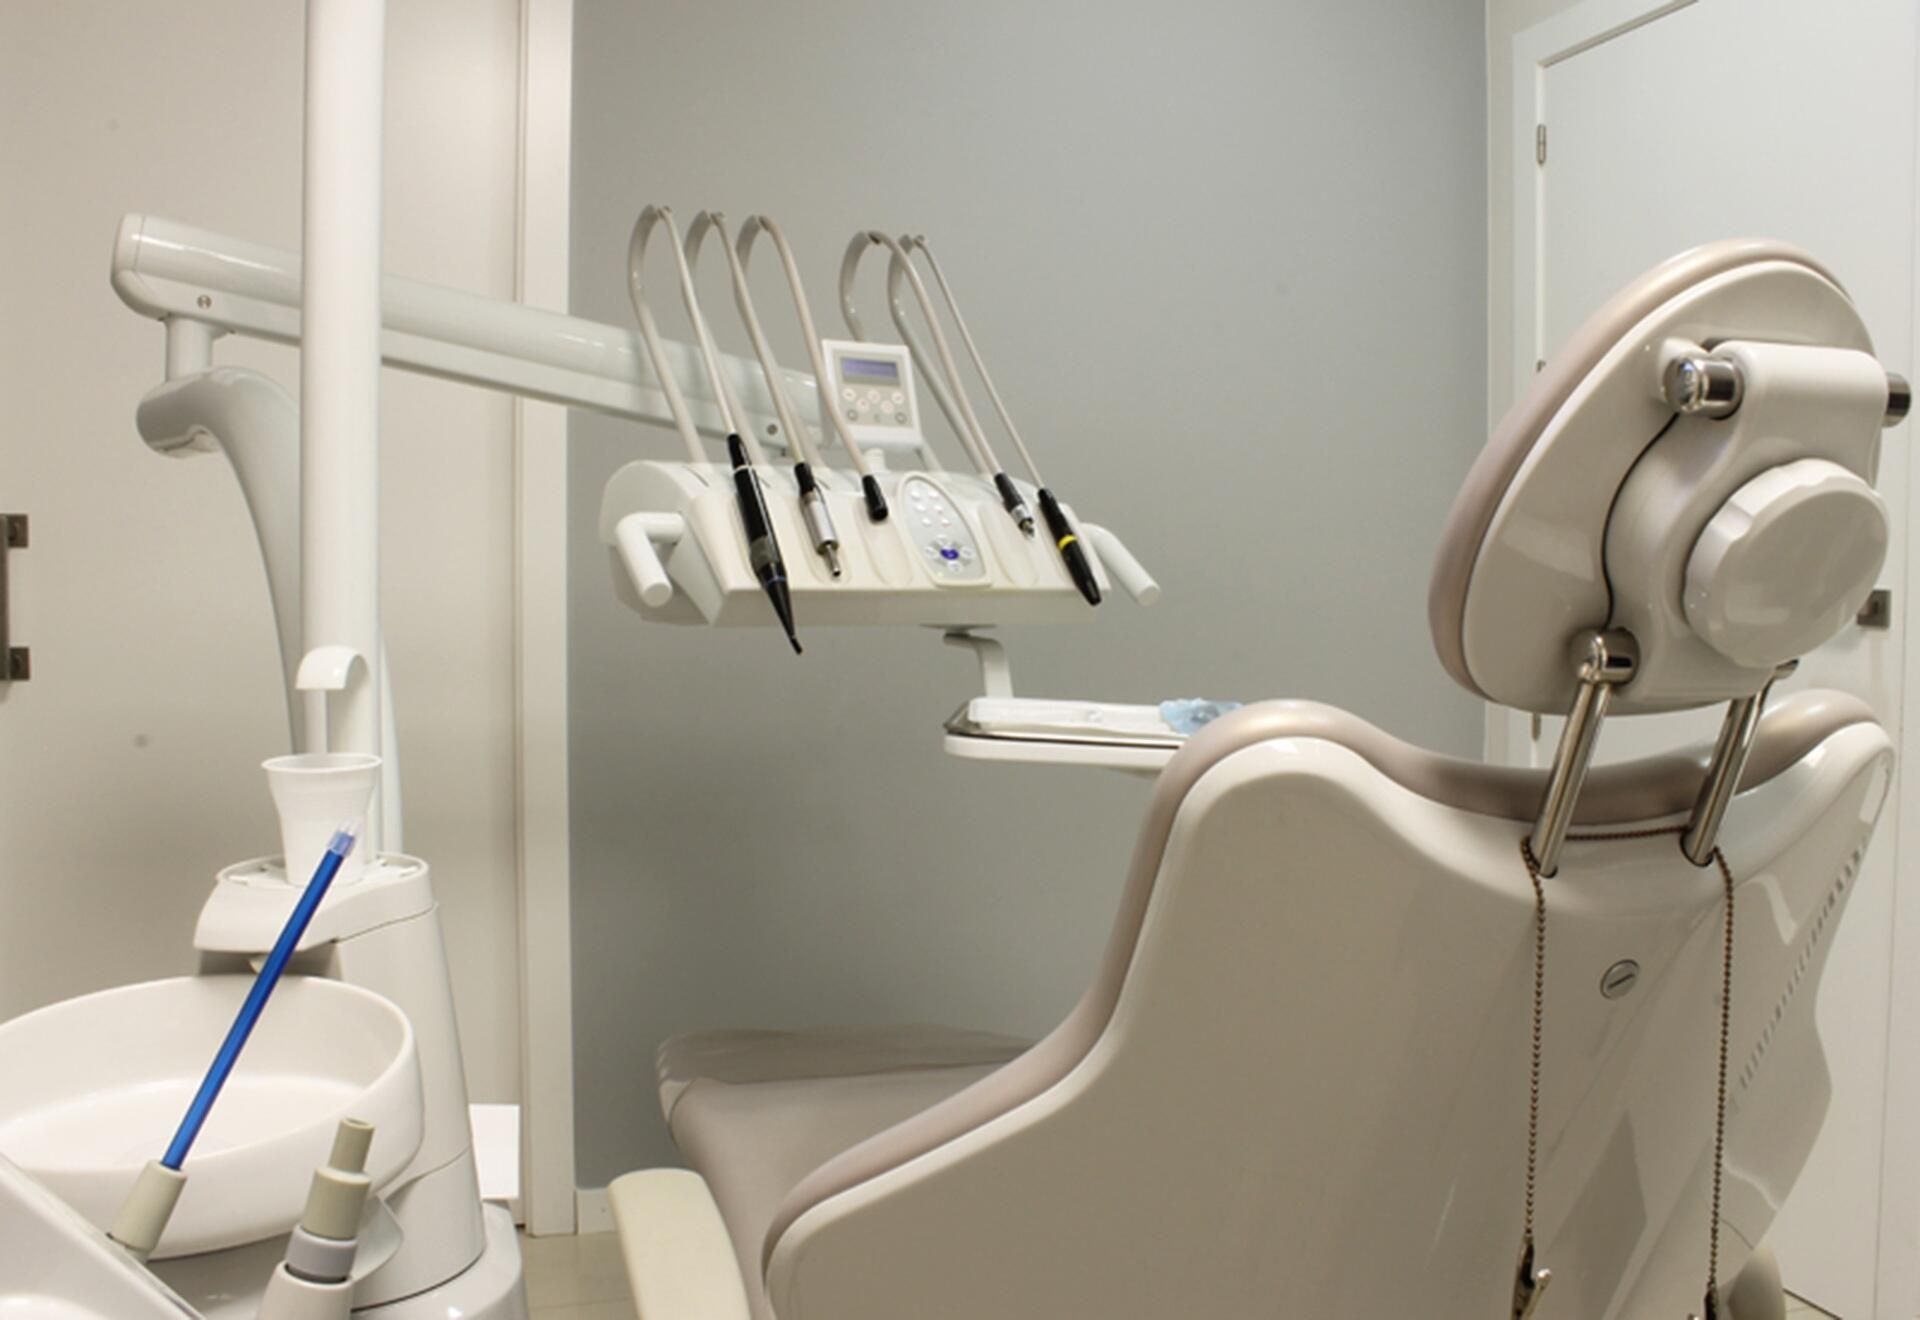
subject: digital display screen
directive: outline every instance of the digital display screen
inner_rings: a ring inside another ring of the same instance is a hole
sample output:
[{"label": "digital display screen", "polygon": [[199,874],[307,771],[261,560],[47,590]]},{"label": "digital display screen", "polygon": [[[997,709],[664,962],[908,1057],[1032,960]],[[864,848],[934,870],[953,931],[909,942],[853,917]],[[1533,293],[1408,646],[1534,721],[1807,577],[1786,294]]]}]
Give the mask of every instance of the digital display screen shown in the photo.
[{"label": "digital display screen", "polygon": [[848,385],[862,385],[898,387],[900,380],[899,364],[893,360],[842,356],[839,361],[843,382]]}]

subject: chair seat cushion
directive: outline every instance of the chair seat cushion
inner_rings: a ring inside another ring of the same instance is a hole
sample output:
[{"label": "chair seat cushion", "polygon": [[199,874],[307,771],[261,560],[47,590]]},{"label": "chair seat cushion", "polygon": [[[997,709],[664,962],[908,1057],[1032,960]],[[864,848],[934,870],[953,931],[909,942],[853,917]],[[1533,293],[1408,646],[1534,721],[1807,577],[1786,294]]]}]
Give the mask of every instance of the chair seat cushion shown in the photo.
[{"label": "chair seat cushion", "polygon": [[784,1032],[738,1031],[707,1033],[671,1039],[658,1053],[662,1105],[675,1141],[687,1163],[705,1178],[726,1225],[756,1319],[769,1318],[761,1267],[765,1234],[788,1192],[824,1161],[970,1086],[1024,1051],[1030,1043],[1011,1037],[945,1028],[913,1026]]},{"label": "chair seat cushion", "polygon": [[671,1123],[678,1100],[695,1081],[737,1085],[783,1081],[814,1080],[1004,1063],[1028,1049],[1031,1041],[1010,1036],[931,1025],[890,1025],[882,1026],[828,1027],[792,1031],[730,1030],[695,1033],[671,1038],[656,1054],[661,1110]]}]

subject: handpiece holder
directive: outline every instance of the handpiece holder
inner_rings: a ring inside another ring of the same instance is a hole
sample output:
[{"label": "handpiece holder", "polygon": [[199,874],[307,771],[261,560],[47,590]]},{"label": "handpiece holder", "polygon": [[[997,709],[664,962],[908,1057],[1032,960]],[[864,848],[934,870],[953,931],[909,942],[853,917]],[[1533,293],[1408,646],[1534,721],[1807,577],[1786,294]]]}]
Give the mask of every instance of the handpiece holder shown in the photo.
[{"label": "handpiece holder", "polygon": [[[1052,544],[1022,537],[1006,518],[993,485],[968,473],[881,472],[895,516],[878,524],[861,513],[859,492],[842,481],[821,489],[845,538],[839,579],[811,554],[788,558],[789,582],[795,615],[808,627],[907,624],[945,628],[1083,622],[1090,613]],[[603,492],[599,529],[619,597],[649,621],[686,625],[767,626],[774,623],[741,537],[731,471],[722,465],[645,459],[617,470]],[[1114,532],[1078,520],[1063,509],[1084,540],[1101,588],[1122,590],[1144,606],[1157,601],[1161,587]],[[784,544],[805,544],[804,507],[791,471],[762,473],[767,517]]]}]

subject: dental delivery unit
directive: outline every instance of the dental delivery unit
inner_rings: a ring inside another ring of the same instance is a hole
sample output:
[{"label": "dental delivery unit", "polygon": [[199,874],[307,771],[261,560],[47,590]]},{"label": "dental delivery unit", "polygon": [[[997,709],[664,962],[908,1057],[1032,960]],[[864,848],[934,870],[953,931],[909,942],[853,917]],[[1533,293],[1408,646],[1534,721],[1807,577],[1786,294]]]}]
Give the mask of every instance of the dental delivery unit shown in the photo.
[{"label": "dental delivery unit", "polygon": [[[858,625],[930,627],[977,658],[983,690],[946,722],[945,750],[978,761],[1109,768],[1153,780],[1102,958],[1074,1009],[1038,1041],[948,1025],[706,1030],[659,1046],[657,1102],[686,1167],[627,1173],[608,1192],[639,1320],[1243,1320],[1249,1316],[1781,1320],[1785,1299],[1767,1238],[1829,1105],[1815,1003],[1831,946],[1893,779],[1894,745],[1870,708],[1839,692],[1777,686],[1860,613],[1895,537],[1876,479],[1884,430],[1906,416],[1909,387],[1878,358],[1853,299],[1813,253],[1754,238],[1686,250],[1616,292],[1543,365],[1468,472],[1435,553],[1427,619],[1443,670],[1478,700],[1564,723],[1550,767],[1510,769],[1427,752],[1334,707],[1295,699],[1161,707],[1016,696],[999,626],[1105,622],[1117,596],[1151,606],[1162,587],[1119,534],[1043,479],[1081,456],[1028,445],[972,331],[926,235],[856,227],[839,255],[839,326],[816,322],[795,247],[773,215],[643,208],[623,253],[593,254],[624,286],[634,323],[613,326],[380,273],[380,5],[310,4],[304,246],[298,255],[149,215],[126,215],[113,250],[112,286],[130,309],[163,324],[165,380],[137,404],[139,435],[160,455],[222,454],[237,474],[263,557],[284,670],[289,748],[264,766],[282,832],[277,852],[220,870],[193,932],[198,973],[70,998],[0,1025],[0,1313],[105,1320],[527,1320],[520,1242],[505,1208],[481,1201],[452,989],[429,861],[408,854],[379,606],[378,373],[383,366],[639,422],[679,451],[621,465],[591,510],[615,595],[648,623],[741,630],[802,674],[816,630]],[[1724,712],[1711,747],[1599,765],[1595,744],[1608,723],[1687,709]],[[213,353],[231,335],[300,346],[301,398]],[[778,360],[748,279],[756,253],[778,268],[805,355]],[[882,258],[891,337],[860,301],[865,257]],[[718,254],[734,316],[701,304],[697,273]],[[955,468],[935,451],[935,418],[959,441]]]}]

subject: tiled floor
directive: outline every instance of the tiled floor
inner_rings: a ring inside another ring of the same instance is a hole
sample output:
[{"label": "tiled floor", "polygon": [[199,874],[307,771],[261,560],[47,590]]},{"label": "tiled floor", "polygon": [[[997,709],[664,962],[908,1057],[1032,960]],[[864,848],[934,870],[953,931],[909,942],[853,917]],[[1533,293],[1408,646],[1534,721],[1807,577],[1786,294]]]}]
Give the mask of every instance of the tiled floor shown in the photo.
[{"label": "tiled floor", "polygon": [[521,1238],[531,1320],[635,1320],[615,1233],[603,1232],[580,1236]]},{"label": "tiled floor", "polygon": [[[603,1232],[574,1237],[522,1238],[531,1320],[635,1320],[615,1234]],[[1790,1320],[1819,1320],[1829,1314],[1791,1297],[1787,1312]]]}]

